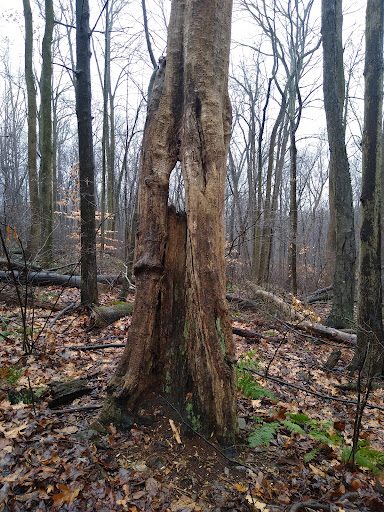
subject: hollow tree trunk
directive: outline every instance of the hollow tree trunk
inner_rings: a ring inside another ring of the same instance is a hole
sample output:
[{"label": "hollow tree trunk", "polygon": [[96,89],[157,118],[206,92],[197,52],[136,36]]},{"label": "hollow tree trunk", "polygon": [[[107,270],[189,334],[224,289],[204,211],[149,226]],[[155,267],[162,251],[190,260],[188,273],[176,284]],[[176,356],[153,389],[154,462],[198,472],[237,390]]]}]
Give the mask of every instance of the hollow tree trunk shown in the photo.
[{"label": "hollow tree trunk", "polygon": [[[226,443],[232,441],[236,430],[235,382],[233,365],[234,347],[225,294],[224,227],[224,196],[227,154],[231,122],[231,112],[227,89],[232,0],[173,0],[169,27],[167,58],[160,64],[152,91],[144,134],[140,168],[138,226],[135,272],[136,282],[136,301],[125,350],[109,389],[109,393],[100,418],[105,423],[117,419],[125,409],[133,413],[151,392],[166,394],[188,421],[204,433],[214,432],[219,441]],[[181,162],[186,193],[186,215],[178,215],[167,206],[170,174],[177,161]]]}]

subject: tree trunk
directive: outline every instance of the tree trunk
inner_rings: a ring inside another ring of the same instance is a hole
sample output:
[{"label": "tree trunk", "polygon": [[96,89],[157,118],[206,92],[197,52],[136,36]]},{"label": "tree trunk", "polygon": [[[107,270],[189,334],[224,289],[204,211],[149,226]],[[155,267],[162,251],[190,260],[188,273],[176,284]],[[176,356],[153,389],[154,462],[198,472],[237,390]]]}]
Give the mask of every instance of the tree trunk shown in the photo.
[{"label": "tree trunk", "polygon": [[383,80],[382,72],[383,66],[383,44],[384,6],[382,0],[368,0],[366,15],[366,31],[365,80],[365,96],[364,127],[362,148],[363,152],[360,238],[358,322],[357,351],[354,359],[351,364],[351,369],[363,369],[371,376],[383,373],[384,350],[383,339],[382,310],[381,265],[380,248],[381,244],[380,235],[380,187],[381,175],[380,162],[382,110]]},{"label": "tree trunk", "polygon": [[41,231],[40,230],[40,212],[38,186],[37,166],[36,162],[37,154],[37,134],[36,129],[37,111],[35,81],[33,70],[33,28],[32,13],[29,0],[23,0],[25,24],[25,75],[27,91],[28,109],[28,179],[31,217],[31,223],[26,252],[27,258],[33,260],[36,256],[39,248]]},{"label": "tree trunk", "polygon": [[348,160],[345,143],[343,120],[344,80],[342,56],[341,25],[341,0],[322,0],[322,21],[324,76],[323,86],[324,90],[324,102],[327,121],[327,127],[330,152],[330,168],[333,181],[336,233],[336,257],[333,284],[333,303],[332,310],[327,320],[327,325],[337,328],[349,327],[354,318],[355,264],[355,240],[353,202]]},{"label": "tree trunk", "polygon": [[88,305],[96,304],[98,300],[97,279],[95,214],[96,208],[94,178],[94,158],[93,151],[91,105],[90,50],[89,5],[87,0],[76,0],[76,45],[77,67],[76,94],[76,110],[78,122],[80,193],[81,229],[81,303]]},{"label": "tree trunk", "polygon": [[42,223],[41,227],[42,241],[42,252],[44,265],[47,266],[52,262],[53,254],[53,220],[52,197],[52,110],[51,106],[52,98],[52,39],[54,20],[53,4],[52,0],[45,0],[45,30],[42,47],[42,64],[41,87],[41,150],[41,203]]},{"label": "tree trunk", "polygon": [[[214,432],[220,442],[232,442],[237,428],[235,399],[234,346],[225,295],[224,220],[224,197],[227,155],[231,124],[231,112],[227,89],[232,0],[173,0],[168,35],[168,54],[157,72],[149,106],[142,149],[139,188],[138,230],[135,268],[136,286],[136,302],[124,354],[119,364],[100,418],[105,423],[115,420],[127,409],[133,414],[150,392],[158,393],[161,389],[195,428],[210,434]],[[178,215],[167,206],[170,173],[179,159],[181,163],[186,191],[186,215]]]}]

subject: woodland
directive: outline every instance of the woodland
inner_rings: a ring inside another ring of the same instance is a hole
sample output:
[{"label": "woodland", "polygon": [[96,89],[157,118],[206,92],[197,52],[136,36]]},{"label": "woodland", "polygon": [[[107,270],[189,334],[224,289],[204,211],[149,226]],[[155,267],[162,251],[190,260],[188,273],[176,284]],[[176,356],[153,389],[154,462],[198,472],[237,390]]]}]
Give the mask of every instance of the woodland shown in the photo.
[{"label": "woodland", "polygon": [[384,184],[383,74],[384,8],[382,0],[171,0],[24,0],[1,8],[0,21],[0,355],[0,511],[149,511],[384,512],[384,337],[382,317],[382,188]]}]

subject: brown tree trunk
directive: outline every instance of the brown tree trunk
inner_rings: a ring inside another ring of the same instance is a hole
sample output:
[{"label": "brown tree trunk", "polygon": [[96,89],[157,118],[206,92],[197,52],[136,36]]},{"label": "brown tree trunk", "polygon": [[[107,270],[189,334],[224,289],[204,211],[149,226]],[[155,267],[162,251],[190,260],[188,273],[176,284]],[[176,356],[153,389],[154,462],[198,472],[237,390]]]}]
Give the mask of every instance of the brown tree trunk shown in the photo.
[{"label": "brown tree trunk", "polygon": [[[135,271],[136,283],[136,302],[125,351],[109,389],[109,393],[100,418],[105,423],[119,417],[124,409],[134,412],[150,392],[166,394],[188,421],[203,432],[214,433],[222,443],[232,442],[237,428],[235,400],[234,347],[225,294],[224,227],[224,196],[227,155],[231,123],[231,112],[227,89],[232,0],[173,0],[168,36],[168,55],[157,71],[149,106],[142,149],[139,188],[138,230]],[[167,207],[170,174],[178,159],[181,163],[186,191],[186,215],[178,215]]]}]

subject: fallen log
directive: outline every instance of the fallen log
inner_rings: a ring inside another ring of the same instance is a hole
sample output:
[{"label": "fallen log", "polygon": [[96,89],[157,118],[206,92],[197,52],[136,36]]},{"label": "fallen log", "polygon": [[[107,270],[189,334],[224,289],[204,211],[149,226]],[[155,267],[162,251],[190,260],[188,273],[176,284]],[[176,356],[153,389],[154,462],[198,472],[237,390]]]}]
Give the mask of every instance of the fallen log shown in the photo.
[{"label": "fallen log", "polygon": [[282,313],[286,315],[287,321],[297,329],[301,329],[305,331],[350,345],[355,346],[357,341],[356,335],[338,330],[307,319],[308,318],[298,311],[292,306],[279,297],[257,286],[252,283],[248,283],[248,287],[252,290],[256,297],[263,299],[267,303],[271,304]]},{"label": "fallen log", "polygon": [[41,271],[42,268],[38,265],[33,264],[29,262],[20,260],[9,260],[9,262],[7,258],[0,258],[0,266],[7,268],[10,270],[17,270],[24,271],[26,270]]},{"label": "fallen log", "polygon": [[113,323],[123,317],[132,315],[133,309],[133,303],[121,303],[116,305],[108,306],[98,306],[93,307],[89,320],[89,328],[101,328],[109,325]]},{"label": "fallen log", "polygon": [[[68,287],[80,288],[81,284],[81,276],[60,274],[51,272],[24,272],[15,270],[13,271],[0,271],[0,281],[12,284],[16,281],[22,284],[29,283],[27,284],[34,285],[45,286],[54,285]],[[111,286],[122,283],[123,279],[123,276],[106,274],[97,276],[98,283],[107,284]]]}]

